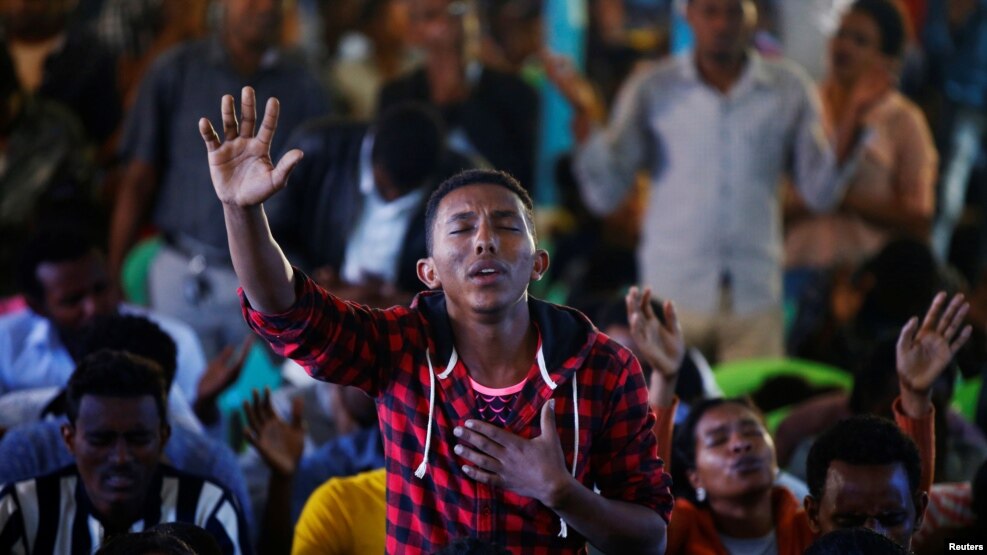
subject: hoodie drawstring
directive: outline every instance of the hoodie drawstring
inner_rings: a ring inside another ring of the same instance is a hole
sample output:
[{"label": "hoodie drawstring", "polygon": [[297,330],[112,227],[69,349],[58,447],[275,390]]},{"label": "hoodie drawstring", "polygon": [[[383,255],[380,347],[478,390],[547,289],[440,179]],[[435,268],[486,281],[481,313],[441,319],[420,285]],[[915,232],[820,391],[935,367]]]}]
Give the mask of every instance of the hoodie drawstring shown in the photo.
[{"label": "hoodie drawstring", "polygon": [[[574,418],[574,448],[571,469],[572,476],[576,478],[577,470],[577,462],[579,450],[580,422],[579,422],[578,399],[577,374],[573,372],[572,379],[573,402]],[[542,379],[547,384],[550,389],[555,390],[558,385],[550,377],[546,366],[542,349],[539,347],[536,357]],[[560,518],[560,531],[557,537],[566,538],[568,534],[568,529],[567,524],[564,518]]]},{"label": "hoodie drawstring", "polygon": [[[426,475],[431,442],[435,400],[436,376],[429,353],[426,349],[426,359],[429,370],[430,385],[427,429],[423,457],[422,461],[415,471],[415,476],[421,480]],[[571,468],[572,477],[576,477],[579,448],[580,424],[579,419],[577,378],[575,372],[572,377],[573,404],[574,416],[574,450]],[[543,350],[540,345],[535,357],[539,368],[540,376],[549,388],[554,391],[558,385],[550,376],[544,358]],[[444,371],[438,375],[439,379],[446,379],[451,373],[458,361],[458,354],[454,347],[449,360]],[[564,519],[560,518],[560,528],[559,537],[566,538],[568,533],[568,527]]]},{"label": "hoodie drawstring", "polygon": [[[432,433],[436,384],[435,379],[436,377],[429,353],[426,349],[426,358],[429,370],[430,386],[429,399],[428,420],[424,450],[423,459],[415,472],[415,476],[420,479],[425,476],[427,467]],[[446,379],[451,373],[458,361],[458,354],[454,348],[444,371],[438,375],[439,379]]]}]

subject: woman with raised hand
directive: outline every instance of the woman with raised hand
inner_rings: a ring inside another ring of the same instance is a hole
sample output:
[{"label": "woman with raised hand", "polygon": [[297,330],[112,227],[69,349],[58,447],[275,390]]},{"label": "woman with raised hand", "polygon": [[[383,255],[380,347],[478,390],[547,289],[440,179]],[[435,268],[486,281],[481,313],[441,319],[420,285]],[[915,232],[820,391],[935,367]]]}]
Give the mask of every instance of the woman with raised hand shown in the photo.
[{"label": "woman with raised hand", "polygon": [[[774,484],[778,470],[773,441],[766,429],[760,412],[745,399],[712,399],[696,405],[676,435],[676,464],[682,464],[676,499],[666,554],[801,554],[812,543],[817,531],[825,533],[830,529],[815,529],[801,503],[787,490]],[[931,485],[934,460],[931,385],[970,336],[971,328],[962,324],[969,307],[962,295],[956,295],[947,303],[946,293],[937,294],[923,320],[914,317],[902,329],[898,343],[897,362],[901,394],[894,404],[895,419],[902,431],[916,442],[922,462],[921,489],[926,492]],[[674,396],[677,363],[684,348],[673,304],[665,303],[665,324],[660,323],[650,306],[650,290],[633,287],[627,295],[628,314],[633,336],[647,362],[655,368],[650,384],[649,398],[658,416],[656,428],[660,453],[668,454],[674,410],[677,402]]]}]

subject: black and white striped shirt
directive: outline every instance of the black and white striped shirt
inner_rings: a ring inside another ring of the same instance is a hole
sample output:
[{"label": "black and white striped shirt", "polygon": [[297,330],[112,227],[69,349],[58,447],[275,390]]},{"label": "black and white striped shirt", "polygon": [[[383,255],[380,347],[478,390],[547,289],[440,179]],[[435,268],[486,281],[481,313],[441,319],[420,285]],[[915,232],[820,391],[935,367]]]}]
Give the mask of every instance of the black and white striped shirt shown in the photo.
[{"label": "black and white striped shirt", "polygon": [[[104,527],[95,514],[74,464],[46,476],[5,485],[0,490],[0,553],[45,555],[52,554],[89,555],[98,549],[104,539]],[[206,479],[184,473],[161,463],[150,489],[158,494],[149,494],[142,511],[130,528],[130,532],[139,532],[163,522],[186,522],[200,527],[211,533],[226,555],[250,555],[249,535],[242,512],[234,497],[224,488]]]}]

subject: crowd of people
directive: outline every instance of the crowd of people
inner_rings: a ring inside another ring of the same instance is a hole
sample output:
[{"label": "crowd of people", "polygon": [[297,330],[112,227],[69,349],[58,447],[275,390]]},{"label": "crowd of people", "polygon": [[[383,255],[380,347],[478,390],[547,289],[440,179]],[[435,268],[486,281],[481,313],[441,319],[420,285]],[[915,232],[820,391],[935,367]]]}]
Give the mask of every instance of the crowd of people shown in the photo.
[{"label": "crowd of people", "polygon": [[[0,0],[0,552],[26,554],[666,553],[670,554],[939,553],[945,541],[984,545],[987,505],[987,313],[987,0],[592,0],[562,3],[540,0]],[[251,388],[250,359],[275,375],[269,388]]]}]

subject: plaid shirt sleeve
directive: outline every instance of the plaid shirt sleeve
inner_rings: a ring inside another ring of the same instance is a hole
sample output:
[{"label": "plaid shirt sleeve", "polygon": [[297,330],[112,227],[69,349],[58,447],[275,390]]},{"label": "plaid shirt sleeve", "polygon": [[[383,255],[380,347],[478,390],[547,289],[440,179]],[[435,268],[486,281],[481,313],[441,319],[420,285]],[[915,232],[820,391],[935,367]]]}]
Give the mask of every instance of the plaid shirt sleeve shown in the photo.
[{"label": "plaid shirt sleeve", "polygon": [[252,309],[242,288],[238,289],[245,319],[250,327],[261,337],[268,342],[277,354],[291,358],[300,364],[315,379],[358,387],[373,396],[377,396],[395,368],[399,367],[394,359],[401,353],[403,346],[420,344],[422,335],[414,314],[408,308],[396,307],[385,310],[373,309],[335,297],[319,286],[296,268],[295,273],[296,302],[293,307],[280,314],[264,314]]},{"label": "plaid shirt sleeve", "polygon": [[614,351],[613,371],[602,373],[607,381],[605,388],[607,392],[603,433],[595,439],[596,447],[591,455],[596,485],[605,497],[645,506],[655,510],[667,523],[670,519],[673,502],[670,488],[672,479],[664,470],[664,463],[657,455],[657,441],[653,430],[657,419],[648,404],[646,384],[639,363],[626,349],[620,348]]}]

